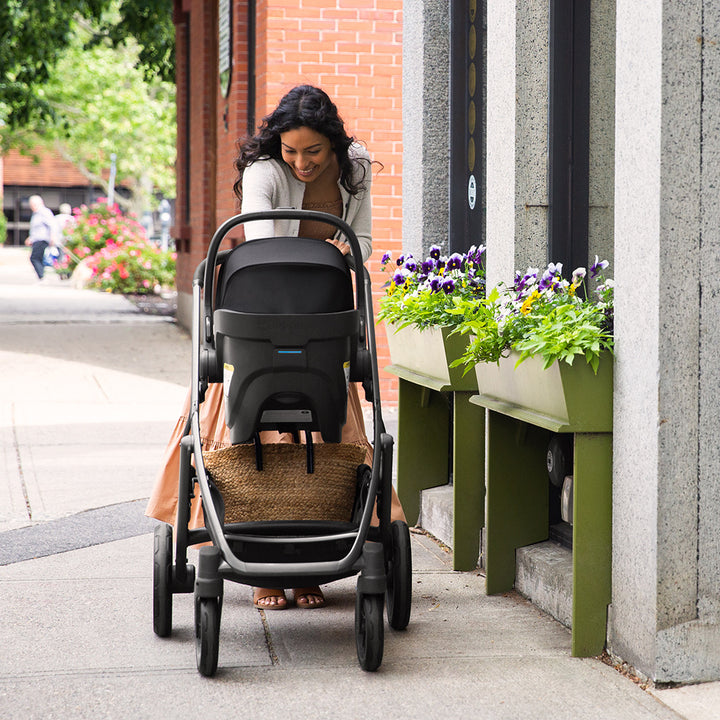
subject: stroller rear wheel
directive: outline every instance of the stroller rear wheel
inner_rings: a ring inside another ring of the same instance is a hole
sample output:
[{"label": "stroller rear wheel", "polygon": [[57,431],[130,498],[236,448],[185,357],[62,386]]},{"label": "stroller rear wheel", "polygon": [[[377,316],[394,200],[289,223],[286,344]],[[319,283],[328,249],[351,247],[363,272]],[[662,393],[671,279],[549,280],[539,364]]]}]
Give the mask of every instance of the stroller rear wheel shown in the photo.
[{"label": "stroller rear wheel", "polygon": [[390,627],[395,630],[403,630],[407,627],[410,618],[412,595],[412,560],[409,530],[407,524],[402,521],[394,521],[391,526],[391,536],[392,542],[391,557],[388,564],[386,597],[387,605],[387,616]]},{"label": "stroller rear wheel", "polygon": [[153,596],[153,626],[155,634],[162,638],[170,636],[172,628],[172,565],[173,553],[172,542],[173,538],[172,527],[166,523],[156,527],[154,533]]},{"label": "stroller rear wheel", "polygon": [[365,595],[358,593],[356,597],[355,626],[357,654],[361,669],[368,671],[375,671],[381,665],[384,647],[383,607],[383,595]]},{"label": "stroller rear wheel", "polygon": [[196,658],[198,670],[203,676],[210,677],[216,673],[218,664],[220,620],[221,614],[221,598],[202,598],[196,596],[195,601]]}]

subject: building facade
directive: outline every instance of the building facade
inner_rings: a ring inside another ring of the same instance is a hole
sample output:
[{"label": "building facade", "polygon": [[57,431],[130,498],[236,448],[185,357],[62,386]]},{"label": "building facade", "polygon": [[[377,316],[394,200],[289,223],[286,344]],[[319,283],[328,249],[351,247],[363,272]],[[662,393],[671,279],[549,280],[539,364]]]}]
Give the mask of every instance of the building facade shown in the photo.
[{"label": "building facade", "polygon": [[[498,0],[486,3],[464,0],[457,3],[469,18],[481,13],[486,40],[485,232],[489,285],[510,280],[514,270],[560,260],[577,267],[598,256],[610,259],[616,283],[613,460],[612,601],[608,609],[607,650],[656,682],[693,682],[720,679],[720,461],[716,439],[720,408],[720,363],[717,333],[720,216],[717,203],[720,108],[720,6],[707,0],[693,2],[597,0],[591,3],[550,0]],[[407,246],[427,248],[452,219],[432,202],[436,172],[451,178],[453,119],[446,112],[449,87],[446,58],[459,30],[445,0],[405,1],[405,115],[412,119],[405,132],[404,219],[418,233],[403,232]],[[427,149],[422,158],[411,150],[419,142]]]}]

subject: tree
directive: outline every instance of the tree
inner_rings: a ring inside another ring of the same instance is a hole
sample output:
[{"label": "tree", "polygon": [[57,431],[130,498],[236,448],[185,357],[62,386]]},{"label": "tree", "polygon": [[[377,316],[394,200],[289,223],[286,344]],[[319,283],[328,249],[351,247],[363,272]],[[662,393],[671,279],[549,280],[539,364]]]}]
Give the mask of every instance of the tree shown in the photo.
[{"label": "tree", "polygon": [[[56,112],[38,91],[49,79],[57,62],[74,34],[79,20],[94,24],[95,31],[87,42],[97,44],[108,38],[114,46],[119,46],[132,36],[139,44],[138,63],[147,73],[171,82],[174,74],[174,28],[172,22],[172,0],[38,0],[3,0],[0,4],[0,124],[13,130],[56,118]],[[6,133],[0,140],[6,147],[13,135]],[[115,11],[109,20],[107,11]]]},{"label": "tree", "polygon": [[35,146],[51,147],[71,162],[94,184],[107,189],[107,171],[110,166],[112,152],[117,155],[117,179],[132,190],[132,199],[126,200],[117,194],[116,200],[139,215],[152,204],[152,197],[159,192],[172,198],[175,192],[174,166],[176,150],[175,89],[173,84],[157,80],[147,82],[137,64],[139,49],[132,40],[114,49],[104,42],[84,51],[82,36],[76,36],[57,63],[55,72],[43,89],[43,98],[63,121],[53,124],[43,124],[41,132],[34,128],[25,138]]},{"label": "tree", "polygon": [[[137,31],[138,15],[120,15],[118,6],[126,11],[134,7],[146,10],[145,4],[123,0],[96,17],[101,8],[98,1],[92,9],[87,2],[53,3],[55,27],[60,27],[59,18],[64,16],[68,30],[58,31],[54,38],[63,38],[64,46],[45,53],[40,49],[34,51],[35,59],[44,54],[48,60],[35,75],[30,70],[31,61],[23,61],[16,53],[23,43],[18,41],[15,51],[17,89],[23,100],[15,102],[12,92],[6,93],[0,106],[0,121],[5,110],[5,125],[0,125],[0,149],[18,146],[22,149],[51,148],[70,161],[94,184],[108,189],[107,178],[113,152],[117,155],[118,181],[129,187],[133,194],[130,201],[116,194],[116,201],[139,214],[150,206],[154,193],[174,196],[175,124],[175,86],[150,72],[148,62],[165,63],[161,76],[168,74],[167,46],[160,43],[141,46],[129,33]],[[14,4],[12,16],[15,21],[25,18],[25,25],[38,25],[37,7],[46,3],[39,0]],[[167,31],[155,28],[146,32],[145,37],[167,38]],[[75,6],[75,14],[70,18],[61,14],[57,7]],[[30,28],[21,30],[29,38],[39,39]],[[0,41],[0,58],[8,53]],[[156,10],[162,3],[146,3]],[[80,15],[80,9],[86,10],[87,18]],[[166,19],[172,29],[169,11]],[[0,103],[4,97],[0,86]]]}]

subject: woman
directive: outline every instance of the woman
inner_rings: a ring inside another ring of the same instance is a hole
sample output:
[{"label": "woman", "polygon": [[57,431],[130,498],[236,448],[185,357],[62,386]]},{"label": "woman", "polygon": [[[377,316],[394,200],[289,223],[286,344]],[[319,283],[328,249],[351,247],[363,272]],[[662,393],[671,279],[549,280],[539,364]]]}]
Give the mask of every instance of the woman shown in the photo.
[{"label": "woman", "polygon": [[[296,87],[283,97],[275,110],[265,118],[257,134],[242,143],[235,164],[239,176],[233,186],[243,213],[289,208],[323,211],[344,219],[353,229],[360,242],[363,264],[372,252],[371,230],[370,161],[368,153],[348,136],[336,107],[324,91],[305,85]],[[186,417],[180,417],[166,452],[164,468],[156,483],[146,511],[147,515],[171,523],[175,521],[179,462],[179,444]],[[326,240],[334,245],[346,256],[350,251],[349,245],[338,237],[333,226],[323,222],[288,220],[266,220],[244,224],[246,240],[276,236],[301,236]],[[223,388],[219,383],[210,385],[200,411],[200,425],[204,432],[203,448],[215,449],[229,445],[229,433],[224,424]],[[367,448],[366,462],[372,464],[372,448],[365,435],[363,415],[356,386],[350,385],[347,420],[343,429],[342,442],[362,442]],[[288,605],[284,590],[279,588],[255,588],[253,600],[256,607],[268,610],[284,609]],[[309,609],[321,607],[326,603],[319,586],[293,589],[296,606]],[[292,442],[290,435],[264,431],[262,442]],[[194,501],[190,526],[195,527],[203,525],[200,502]],[[393,491],[392,520],[405,519],[397,496]],[[314,434],[314,439],[321,441],[319,434]]]}]

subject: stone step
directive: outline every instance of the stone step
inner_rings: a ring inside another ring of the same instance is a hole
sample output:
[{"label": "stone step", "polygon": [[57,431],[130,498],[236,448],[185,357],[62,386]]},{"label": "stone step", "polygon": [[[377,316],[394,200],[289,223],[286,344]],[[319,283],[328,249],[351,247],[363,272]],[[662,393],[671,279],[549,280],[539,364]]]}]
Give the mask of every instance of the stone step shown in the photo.
[{"label": "stone step", "polygon": [[[571,627],[572,615],[572,551],[552,541],[546,541],[519,549],[516,554],[516,590],[536,605],[567,627]],[[451,484],[424,490],[421,496],[421,509],[418,525],[442,542],[452,548],[453,542],[453,489]],[[482,566],[482,538],[479,565]]]}]

